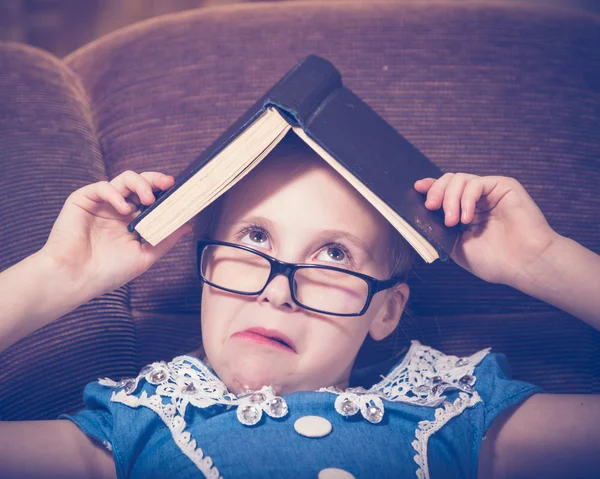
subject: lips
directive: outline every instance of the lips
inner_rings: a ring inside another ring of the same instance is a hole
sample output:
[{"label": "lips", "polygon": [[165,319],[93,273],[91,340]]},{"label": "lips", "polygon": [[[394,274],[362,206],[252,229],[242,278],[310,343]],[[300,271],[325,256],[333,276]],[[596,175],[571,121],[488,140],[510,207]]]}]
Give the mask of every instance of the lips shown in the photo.
[{"label": "lips", "polygon": [[238,337],[264,344],[284,349],[288,351],[296,352],[295,346],[289,337],[277,330],[254,327],[232,334],[232,337]]}]

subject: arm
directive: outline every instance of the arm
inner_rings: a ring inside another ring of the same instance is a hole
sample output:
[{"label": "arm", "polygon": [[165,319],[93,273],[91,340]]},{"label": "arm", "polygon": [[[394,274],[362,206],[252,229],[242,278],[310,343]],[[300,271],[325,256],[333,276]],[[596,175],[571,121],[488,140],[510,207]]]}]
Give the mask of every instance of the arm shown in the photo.
[{"label": "arm", "polygon": [[48,240],[41,250],[0,273],[0,352],[23,337],[93,298],[114,290],[143,273],[175,245],[180,238],[191,231],[191,224],[186,224],[156,246],[140,242],[136,236],[127,231],[127,225],[141,212],[135,209],[138,204],[150,205],[156,200],[152,191],[169,188],[175,179],[156,172],[137,173],[126,171],[109,182],[104,181],[84,186],[70,195],[67,199],[51,230]]},{"label": "arm", "polygon": [[600,330],[600,255],[596,254],[575,241],[567,237],[556,235],[556,239],[547,247],[537,261],[523,271],[523,275],[517,277],[511,285],[525,293],[548,303],[584,321],[595,329]]},{"label": "arm", "polygon": [[[480,456],[479,477],[487,479],[523,478],[532,479],[561,479],[567,477],[575,477],[579,479],[596,478],[600,469],[600,395],[539,394],[533,396],[520,405],[504,412],[492,424],[483,443]],[[534,265],[524,269],[523,273],[511,286],[555,306],[600,330],[600,296],[597,289],[600,284],[600,256],[587,249],[572,239],[557,235],[555,240],[545,250]]]},{"label": "arm", "polygon": [[600,256],[571,239],[559,235],[551,228],[542,212],[521,184],[514,178],[499,176],[482,177],[464,173],[446,173],[438,179],[426,178],[415,183],[415,189],[427,194],[426,207],[435,210],[443,206],[447,226],[454,226],[461,222],[463,229],[452,253],[452,258],[457,264],[485,281],[508,285],[559,308],[600,330],[600,295],[597,290],[600,283]]},{"label": "arm", "polygon": [[[85,186],[70,195],[55,222],[45,245],[41,250],[0,273],[0,352],[32,331],[50,322],[89,300],[119,287],[142,273],[174,246],[181,237],[191,230],[187,223],[155,247],[143,242],[127,231],[127,224],[140,213],[133,208],[140,203],[148,205],[155,201],[152,191],[172,186],[173,178],[155,172],[136,173],[128,171],[107,182],[101,182]],[[112,455],[88,437],[74,424],[66,420],[23,422],[0,422],[0,477],[5,478],[116,478],[115,465]]]},{"label": "arm", "polygon": [[66,420],[49,421],[0,422],[0,463],[2,467],[2,477],[8,479],[46,478],[69,479],[89,478],[93,479],[116,478],[115,464],[111,454],[86,436],[76,425]]},{"label": "arm", "polygon": [[[446,173],[439,179],[426,178],[415,183],[415,189],[427,194],[426,207],[435,210],[443,205],[447,227],[463,222],[463,230],[451,256],[457,264],[485,281],[509,285],[560,308],[600,330],[600,257],[571,239],[561,237],[550,227],[541,211],[520,183],[513,178],[498,176],[481,177],[462,173]],[[485,479],[534,479],[595,478],[600,467],[600,395],[570,395],[538,394],[499,416],[492,424],[482,445],[478,476]]]},{"label": "arm", "polygon": [[0,323],[0,351],[2,351],[26,335],[74,309],[92,298],[84,290],[83,286],[63,267],[39,251],[0,273],[0,309],[2,316]]},{"label": "arm", "polygon": [[562,479],[567,478],[590,479],[597,478],[600,470],[600,429],[597,424],[600,419],[600,395],[536,394],[521,404],[502,413],[492,424],[483,442],[479,462],[479,477],[483,479]]}]

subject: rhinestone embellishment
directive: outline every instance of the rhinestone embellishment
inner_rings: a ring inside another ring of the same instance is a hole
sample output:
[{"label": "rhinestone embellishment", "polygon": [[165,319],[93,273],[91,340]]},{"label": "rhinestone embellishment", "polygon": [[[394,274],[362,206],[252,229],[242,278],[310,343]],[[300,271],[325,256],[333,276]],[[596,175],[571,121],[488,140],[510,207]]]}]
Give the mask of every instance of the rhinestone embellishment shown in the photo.
[{"label": "rhinestone embellishment", "polygon": [[376,406],[371,406],[367,408],[365,416],[368,421],[375,424],[380,422],[383,418],[383,411]]},{"label": "rhinestone embellishment", "polygon": [[193,382],[188,382],[190,383],[186,383],[181,389],[182,392],[186,394],[193,394],[197,392],[197,390]]},{"label": "rhinestone embellishment", "polygon": [[250,402],[254,404],[258,404],[264,402],[266,398],[264,394],[260,392],[256,392],[250,395]]},{"label": "rhinestone embellishment", "polygon": [[168,379],[168,372],[162,369],[157,369],[150,373],[147,377],[148,382],[152,383],[150,384],[158,385],[164,382]]},{"label": "rhinestone embellishment", "polygon": [[242,407],[238,407],[237,412],[237,416],[240,422],[245,425],[250,426],[255,425],[260,419],[262,415],[260,409],[253,405],[247,405]]},{"label": "rhinestone embellishment", "polygon": [[[170,418],[179,415],[184,418],[188,404],[201,409],[220,404],[228,407],[237,406],[236,416],[242,424],[249,426],[257,424],[265,412],[269,417],[280,418],[288,415],[288,406],[284,399],[276,395],[273,386],[265,386],[259,390],[253,391],[246,391],[237,397],[229,392],[225,384],[200,362],[190,357],[178,357],[168,364],[161,362],[156,362],[141,369],[140,374],[135,378],[124,378],[117,382],[104,378],[98,380],[101,385],[116,389],[123,388],[122,392],[125,396],[129,396],[137,390],[140,383],[144,380],[156,386],[155,394],[151,398],[161,402],[165,398],[170,398],[170,403],[164,403],[163,408]],[[148,394],[144,390],[143,395]]]},{"label": "rhinestone embellishment", "polygon": [[345,392],[335,387],[322,388],[317,391],[336,394],[335,410],[344,417],[355,415],[359,410],[364,418],[370,422],[376,424],[382,421],[385,412],[382,399],[391,402],[399,402],[426,407],[438,407],[447,402],[446,392],[459,391],[463,394],[476,395],[474,369],[490,353],[490,348],[483,349],[465,358],[447,355],[413,339],[410,349],[402,361],[380,381],[369,388],[348,388]]},{"label": "rhinestone embellishment", "polygon": [[474,391],[474,390],[473,386],[475,382],[475,378],[473,376],[469,375],[464,375],[466,376],[461,377],[458,383],[459,388],[466,392],[470,392]]},{"label": "rhinestone embellishment", "polygon": [[134,392],[137,387],[138,383],[137,378],[132,378],[134,379],[129,379],[125,381],[124,387],[124,391],[126,394],[130,394]]},{"label": "rhinestone embellishment", "polygon": [[239,400],[237,414],[238,419],[243,425],[252,426],[259,422],[262,416],[263,410],[268,416],[276,418],[284,417],[288,412],[288,406],[284,399],[275,395],[273,386],[265,386],[258,391],[249,391],[237,399]]},{"label": "rhinestone embellishment", "polygon": [[[265,386],[258,390],[248,390],[237,396],[229,392],[225,384],[208,368],[194,356],[181,356],[168,363],[160,361],[143,367],[137,377],[124,378],[117,382],[107,378],[98,379],[100,384],[115,389],[110,400],[132,405],[136,401],[147,400],[155,407],[160,407],[168,419],[183,419],[188,405],[199,408],[207,408],[212,406],[237,407],[236,416],[241,424],[252,427],[260,422],[264,414],[273,418],[283,418],[289,413],[288,406],[284,399],[276,395],[273,386]],[[363,418],[374,425],[380,423],[385,416],[384,399],[390,402],[399,402],[427,407],[437,407],[446,402],[445,392],[455,390],[476,396],[474,369],[489,352],[489,348],[478,352],[467,358],[446,355],[414,340],[408,355],[390,372],[370,388],[352,387],[344,391],[335,387],[323,388],[316,391],[333,393],[337,396],[334,405],[337,412],[346,418],[360,413]],[[138,399],[136,392],[144,381],[157,387],[150,389],[144,389]]]},{"label": "rhinestone embellishment", "polygon": [[285,401],[280,397],[275,397],[267,402],[265,411],[272,417],[277,418],[284,417],[288,412],[288,407]]},{"label": "rhinestone embellishment", "polygon": [[384,406],[381,398],[376,395],[368,393],[364,388],[350,388],[344,392],[339,394],[334,404],[336,411],[345,417],[353,416],[360,411],[362,416],[368,421],[375,424],[382,420],[384,413]]},{"label": "rhinestone embellishment", "polygon": [[344,398],[341,402],[341,408],[345,415],[350,416],[356,414],[359,410],[359,406],[353,402],[350,398]]}]

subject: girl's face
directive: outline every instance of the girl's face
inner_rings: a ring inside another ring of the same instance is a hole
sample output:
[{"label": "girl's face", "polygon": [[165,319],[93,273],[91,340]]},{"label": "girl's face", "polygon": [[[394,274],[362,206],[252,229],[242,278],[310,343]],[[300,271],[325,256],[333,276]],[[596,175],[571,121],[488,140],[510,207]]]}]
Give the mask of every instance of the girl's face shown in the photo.
[{"label": "girl's face", "polygon": [[[395,329],[409,295],[409,287],[403,283],[375,295],[365,315],[354,317],[341,317],[311,312],[296,305],[291,298],[288,279],[281,274],[273,279],[260,296],[246,296],[230,293],[203,283],[201,307],[203,345],[211,367],[234,394],[272,384],[279,395],[302,390],[313,390],[332,385],[345,389],[356,355],[367,334],[380,341]],[[391,243],[391,225],[342,178],[322,160],[305,154],[288,154],[283,156],[268,157],[224,196],[220,214],[213,233],[213,239],[246,245],[283,261],[293,263],[311,263],[346,268],[381,279],[387,279],[389,266],[388,249]],[[260,328],[279,331],[293,343],[293,350],[253,340],[250,335],[233,335],[250,328]]]}]

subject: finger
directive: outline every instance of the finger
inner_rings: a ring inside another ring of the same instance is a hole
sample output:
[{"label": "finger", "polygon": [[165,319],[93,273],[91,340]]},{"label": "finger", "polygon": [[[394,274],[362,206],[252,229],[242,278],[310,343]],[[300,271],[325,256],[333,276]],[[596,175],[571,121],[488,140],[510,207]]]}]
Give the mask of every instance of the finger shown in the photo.
[{"label": "finger", "polygon": [[96,183],[90,184],[85,186],[79,190],[82,197],[83,198],[96,203],[101,202],[106,202],[110,204],[121,214],[129,214],[131,211],[131,206],[127,204],[125,199],[116,189],[113,185],[106,181],[101,181]]},{"label": "finger", "polygon": [[146,205],[150,205],[155,201],[155,197],[152,191],[165,189],[171,186],[173,182],[173,178],[158,172],[146,172],[139,174],[130,170],[127,170],[111,180],[111,184],[126,198],[131,197],[132,202],[138,204],[136,197],[139,198],[139,203]]},{"label": "finger", "polygon": [[452,177],[455,173],[445,173],[438,179],[433,183],[429,190],[427,194],[427,198],[425,204],[426,207],[431,210],[435,210],[439,209],[442,204],[444,197],[446,187]]},{"label": "finger", "polygon": [[132,194],[126,198],[126,202],[134,209],[138,209],[141,204],[141,202],[137,195],[133,194]]},{"label": "finger", "polygon": [[[143,177],[139,174],[130,170],[128,170],[113,178],[110,182],[121,194],[125,198],[133,197],[132,192],[139,198],[139,202],[146,205],[151,204],[154,200],[154,196],[152,192],[152,187],[148,180]],[[136,199],[132,198],[132,202],[136,203]]]},{"label": "finger", "polygon": [[415,189],[422,193],[426,193],[429,189],[433,183],[435,183],[436,179],[434,178],[422,178],[424,179],[417,180],[414,184]]},{"label": "finger", "polygon": [[469,222],[474,221],[478,204],[479,204],[479,212],[485,212],[490,210],[496,206],[509,189],[503,188],[498,188],[501,181],[508,178],[500,176],[486,176],[480,177],[475,181],[473,185],[468,184],[463,195],[464,207],[463,205],[464,215],[463,222]]},{"label": "finger", "polygon": [[476,203],[478,202],[481,197],[483,190],[483,182],[481,177],[477,180],[469,181],[465,187],[461,201],[462,216],[461,219],[462,223],[467,224],[474,220]]},{"label": "finger", "polygon": [[[153,191],[163,191],[169,189],[174,183],[174,177],[170,175],[166,175],[158,172],[143,172],[139,174],[150,183]],[[133,194],[132,197],[136,197]],[[139,202],[137,207],[139,206]]]},{"label": "finger", "polygon": [[448,226],[454,226],[460,221],[461,201],[466,184],[471,180],[476,177],[476,175],[464,173],[456,173],[450,180],[445,190],[443,205],[443,209],[445,213],[445,224]]},{"label": "finger", "polygon": [[153,191],[164,190],[168,189],[173,185],[174,181],[174,176],[168,175],[158,172],[143,172],[139,174],[151,184]]},{"label": "finger", "polygon": [[[170,175],[166,175],[161,173],[155,172],[142,172],[140,175],[150,183],[152,187],[152,190],[165,190],[173,186],[174,182],[174,177]],[[133,211],[137,212],[136,217],[140,212],[139,210],[142,203],[137,194],[131,194],[126,198],[127,203],[131,205]]]}]

